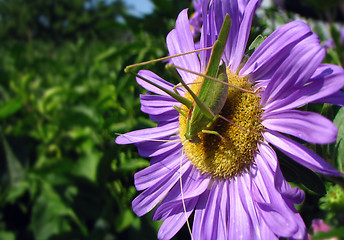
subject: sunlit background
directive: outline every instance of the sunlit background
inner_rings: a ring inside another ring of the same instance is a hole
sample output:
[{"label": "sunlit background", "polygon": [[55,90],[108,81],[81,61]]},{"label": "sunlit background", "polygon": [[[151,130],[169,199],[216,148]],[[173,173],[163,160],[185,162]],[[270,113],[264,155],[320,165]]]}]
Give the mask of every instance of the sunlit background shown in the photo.
[{"label": "sunlit background", "polygon": [[[180,11],[188,7],[190,16],[194,10],[191,1],[179,0],[129,0],[125,1],[107,0],[0,0],[0,182],[0,239],[10,240],[21,239],[55,240],[60,239],[156,239],[160,223],[151,221],[151,214],[139,218],[132,212],[131,202],[138,194],[134,186],[134,174],[149,165],[149,160],[139,156],[135,146],[117,146],[114,141],[117,135],[130,131],[155,126],[140,110],[139,94],[144,92],[131,76],[124,74],[123,69],[127,65],[161,57],[167,55],[165,39]],[[344,44],[339,31],[344,25],[343,19],[344,5],[340,0],[322,1],[313,0],[295,1],[264,1],[254,20],[250,41],[260,33],[268,35],[279,26],[294,19],[301,19],[308,22],[327,48],[326,62],[341,65],[344,61]],[[331,235],[344,240],[344,196],[342,179],[329,179],[296,165],[288,168],[281,162],[282,170],[288,180],[306,191],[306,200],[298,208],[310,232],[312,219],[324,219],[336,233]],[[338,143],[324,146],[309,146],[340,171],[344,173],[344,141],[340,141],[344,136],[344,128],[340,127]],[[334,119],[341,108],[312,105],[306,107],[321,113],[335,122],[339,126],[344,125],[344,113]],[[173,79],[173,75],[165,71],[163,62],[145,67],[168,79]],[[175,239],[189,239],[189,234],[186,228],[176,234]]]}]

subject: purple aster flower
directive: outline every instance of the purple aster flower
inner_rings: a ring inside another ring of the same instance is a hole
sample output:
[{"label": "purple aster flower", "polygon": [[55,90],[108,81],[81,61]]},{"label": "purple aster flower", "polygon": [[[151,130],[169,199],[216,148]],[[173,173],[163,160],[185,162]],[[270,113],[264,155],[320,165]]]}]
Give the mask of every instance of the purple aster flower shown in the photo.
[{"label": "purple aster flower", "polygon": [[[281,237],[293,239],[305,239],[307,236],[305,224],[293,205],[303,202],[304,194],[300,189],[291,187],[284,178],[279,167],[277,156],[271,144],[293,160],[319,173],[337,176],[342,175],[313,151],[288,137],[293,136],[310,143],[325,144],[335,141],[338,130],[331,121],[316,113],[297,110],[300,106],[314,102],[344,105],[344,94],[340,90],[344,85],[344,71],[338,66],[321,64],[325,54],[318,38],[304,22],[297,21],[284,25],[269,36],[246,61],[244,54],[251,26],[251,20],[260,1],[256,0],[249,1],[244,11],[240,13],[238,2],[215,0],[208,5],[207,1],[202,2],[202,12],[203,24],[201,31],[201,47],[213,46],[226,14],[230,14],[232,25],[224,54],[222,58],[227,70],[227,76],[230,83],[247,89],[247,92],[229,87],[227,100],[220,113],[232,123],[220,119],[211,126],[223,137],[210,134],[199,133],[200,143],[195,143],[185,140],[186,119],[175,110],[173,106],[188,110],[163,91],[139,78],[137,82],[150,92],[141,96],[142,111],[149,114],[151,120],[159,122],[157,127],[134,131],[121,136],[116,139],[117,144],[137,144],[140,155],[151,158],[151,166],[135,174],[135,185],[138,191],[144,190],[132,203],[134,212],[140,217],[155,208],[152,220],[164,220],[158,234],[158,239],[171,239],[193,213],[192,239],[277,239]],[[195,46],[186,9],[178,15],[175,28],[167,35],[167,45],[170,56],[195,50]],[[209,51],[203,51],[198,54],[195,53],[173,58],[173,64],[200,73],[205,72],[210,55]],[[171,91],[174,86],[150,71],[140,70],[139,75]],[[199,82],[200,76],[177,69],[181,77],[187,83]],[[197,92],[198,84],[191,84],[193,91]],[[189,94],[180,90],[181,94],[192,100]],[[256,89],[255,95],[248,92]]]},{"label": "purple aster flower", "polygon": [[[201,0],[192,0],[195,11],[191,16],[189,22],[190,20],[191,29],[194,37],[196,37],[200,32],[202,25],[202,20],[203,22],[202,15],[202,4],[205,2]],[[241,18],[242,16],[249,1],[250,0],[237,0],[236,7],[237,7],[236,11],[237,10]],[[258,3],[257,7],[261,5],[262,0],[259,0]]]},{"label": "purple aster flower", "polygon": [[199,35],[202,24],[202,1],[200,0],[192,0],[195,11],[191,16],[190,19],[190,23],[193,36],[195,37]]},{"label": "purple aster flower", "polygon": [[324,222],[324,220],[320,219],[313,219],[312,222],[312,226],[314,233],[319,232],[327,232],[331,230],[331,227]]},{"label": "purple aster flower", "polygon": [[323,44],[324,48],[327,50],[331,48],[335,48],[335,44],[333,39],[331,37],[329,40],[325,40]]},{"label": "purple aster flower", "polygon": [[[325,220],[319,219],[313,219],[312,222],[313,233],[322,232],[329,232],[331,230],[331,226],[327,225],[324,221]],[[335,237],[333,237],[329,239],[323,239],[326,240],[339,240],[339,238]],[[313,238],[312,235],[308,234],[308,238],[309,240]]]}]

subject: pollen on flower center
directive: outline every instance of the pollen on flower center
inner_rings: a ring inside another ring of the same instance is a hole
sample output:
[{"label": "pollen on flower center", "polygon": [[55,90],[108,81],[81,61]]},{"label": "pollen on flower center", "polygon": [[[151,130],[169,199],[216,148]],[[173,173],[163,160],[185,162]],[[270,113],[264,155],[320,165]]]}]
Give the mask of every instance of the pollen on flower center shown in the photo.
[{"label": "pollen on flower center", "polygon": [[[183,148],[190,161],[203,173],[210,174],[215,177],[230,178],[238,175],[248,168],[254,160],[253,155],[257,148],[257,141],[262,139],[260,132],[264,128],[259,122],[262,110],[258,107],[260,98],[255,94],[249,93],[230,87],[229,87],[227,99],[225,104],[220,113],[224,117],[233,123],[230,123],[220,118],[214,122],[209,130],[218,132],[223,138],[213,134],[205,133],[199,133],[200,142],[195,143],[185,140],[184,136],[187,128],[187,119],[181,113],[179,117],[179,133],[183,143]],[[247,78],[240,78],[238,75],[227,70],[227,75],[229,83],[248,90],[252,90],[252,86],[248,83]],[[198,92],[201,84],[192,84],[190,87],[194,92]],[[185,97],[191,100],[193,100],[188,92]],[[199,78],[194,82],[200,82]],[[184,111],[189,111],[185,107]]]}]

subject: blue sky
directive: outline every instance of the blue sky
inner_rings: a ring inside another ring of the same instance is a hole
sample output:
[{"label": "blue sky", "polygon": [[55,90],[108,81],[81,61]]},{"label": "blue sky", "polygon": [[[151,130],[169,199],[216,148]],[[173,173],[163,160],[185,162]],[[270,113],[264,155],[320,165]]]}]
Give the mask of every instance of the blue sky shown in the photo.
[{"label": "blue sky", "polygon": [[131,13],[137,16],[141,16],[144,14],[146,14],[152,12],[153,8],[153,5],[150,0],[126,0],[125,3],[130,7],[129,9],[130,13]]},{"label": "blue sky", "polygon": [[[126,0],[122,1],[128,6],[128,9],[130,13],[136,16],[141,16],[145,14],[150,13],[154,10],[153,9],[154,6],[150,0]],[[105,0],[105,2],[112,2],[116,0],[114,0]],[[98,1],[96,0],[90,0],[93,1]]]}]

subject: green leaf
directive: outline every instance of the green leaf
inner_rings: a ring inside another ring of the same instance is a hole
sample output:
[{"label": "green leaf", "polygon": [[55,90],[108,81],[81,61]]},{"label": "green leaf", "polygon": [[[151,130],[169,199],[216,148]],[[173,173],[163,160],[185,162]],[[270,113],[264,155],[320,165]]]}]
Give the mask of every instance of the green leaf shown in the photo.
[{"label": "green leaf", "polygon": [[344,170],[344,127],[344,108],[342,107],[338,112],[334,120],[334,124],[338,127],[338,133],[336,142],[335,146],[337,150],[337,167],[339,171],[343,172]]},{"label": "green leaf", "polygon": [[38,101],[38,108],[42,114],[43,113],[48,112],[55,108],[61,104],[61,98],[66,95],[66,89],[65,89],[62,87],[58,86],[47,89],[44,93],[44,96],[40,99]]},{"label": "green leaf", "polygon": [[341,186],[337,184],[333,185],[328,183],[327,188],[327,194],[320,199],[320,208],[326,211],[332,212],[338,215],[339,216],[344,213],[344,190]]},{"label": "green leaf", "polygon": [[254,40],[249,47],[249,50],[255,51],[262,43],[265,39],[266,37],[261,36],[263,35],[258,35]]},{"label": "green leaf", "polygon": [[72,168],[71,170],[73,174],[78,176],[82,176],[88,179],[93,182],[95,182],[97,178],[97,171],[100,160],[103,154],[100,152],[93,149],[93,151],[87,151],[85,156],[79,158]]},{"label": "green leaf", "polygon": [[19,198],[30,188],[29,182],[26,181],[22,181],[15,184],[15,185],[10,188],[6,197],[7,202],[9,202],[13,204]]},{"label": "green leaf", "polygon": [[72,209],[67,205],[63,201],[61,197],[55,192],[51,185],[45,182],[42,182],[42,189],[41,193],[37,199],[34,204],[33,209],[31,220],[32,228],[35,239],[39,240],[43,240],[50,239],[51,236],[65,232],[71,231],[73,228],[72,222],[82,228],[79,220]]},{"label": "green leaf", "polygon": [[337,51],[335,49],[331,48],[329,49],[328,50],[328,55],[331,57],[334,64],[341,66],[340,58]]},{"label": "green leaf", "polygon": [[145,160],[146,159],[137,158],[133,158],[128,160],[124,163],[122,164],[121,165],[119,169],[121,170],[119,171],[133,171],[135,170],[144,168],[149,166],[149,161]]},{"label": "green leaf", "polygon": [[126,210],[119,214],[116,218],[115,222],[116,230],[119,232],[121,232],[132,225],[135,218],[133,214],[131,209],[126,209]]},{"label": "green leaf", "polygon": [[9,240],[15,240],[16,238],[15,239],[15,234],[13,232],[5,231],[0,231],[0,239]]},{"label": "green leaf", "polygon": [[98,55],[95,59],[96,62],[100,62],[108,59],[109,58],[114,57],[112,56],[118,53],[118,49],[111,47],[113,48],[110,48],[103,52]]},{"label": "green leaf", "polygon": [[3,135],[1,131],[0,130],[0,135],[5,154],[10,183],[10,186],[15,186],[16,184],[24,179],[24,170],[19,160],[15,155],[11,147],[8,143],[6,139]]},{"label": "green leaf", "polygon": [[83,105],[79,105],[77,106],[71,107],[71,108],[67,110],[63,116],[61,123],[64,124],[61,126],[69,126],[67,127],[74,126],[81,126],[85,127],[89,126],[93,127],[98,126],[102,124],[101,119],[96,109],[91,106]]},{"label": "green leaf", "polygon": [[263,35],[258,35],[253,41],[249,47],[246,53],[246,55],[250,56],[261,44],[266,38],[266,37],[261,36]]},{"label": "green leaf", "polygon": [[17,112],[22,106],[22,100],[20,97],[16,97],[18,98],[11,99],[7,101],[0,106],[0,119],[9,117],[10,116]]}]

